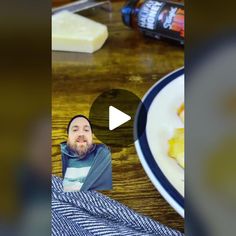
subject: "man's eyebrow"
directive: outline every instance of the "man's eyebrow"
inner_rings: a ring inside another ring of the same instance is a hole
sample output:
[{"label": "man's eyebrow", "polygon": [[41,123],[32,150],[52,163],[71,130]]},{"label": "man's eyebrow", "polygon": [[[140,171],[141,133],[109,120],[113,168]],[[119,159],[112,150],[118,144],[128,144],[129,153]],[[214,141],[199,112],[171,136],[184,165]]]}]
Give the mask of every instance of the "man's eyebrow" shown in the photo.
[{"label": "man's eyebrow", "polygon": [[90,128],[90,126],[88,125],[84,125],[84,128]]},{"label": "man's eyebrow", "polygon": [[73,125],[72,128],[79,128],[79,126],[77,125]]}]

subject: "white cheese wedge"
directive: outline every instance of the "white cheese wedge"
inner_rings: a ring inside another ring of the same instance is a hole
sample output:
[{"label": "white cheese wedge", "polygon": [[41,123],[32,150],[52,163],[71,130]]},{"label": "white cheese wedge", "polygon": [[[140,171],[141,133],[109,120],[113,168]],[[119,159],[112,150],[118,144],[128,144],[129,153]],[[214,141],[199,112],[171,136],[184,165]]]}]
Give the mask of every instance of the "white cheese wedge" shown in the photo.
[{"label": "white cheese wedge", "polygon": [[62,51],[83,52],[92,53],[96,51],[102,47],[108,36],[107,26],[94,21],[82,16],[66,11],[62,11],[52,16],[52,50]]}]

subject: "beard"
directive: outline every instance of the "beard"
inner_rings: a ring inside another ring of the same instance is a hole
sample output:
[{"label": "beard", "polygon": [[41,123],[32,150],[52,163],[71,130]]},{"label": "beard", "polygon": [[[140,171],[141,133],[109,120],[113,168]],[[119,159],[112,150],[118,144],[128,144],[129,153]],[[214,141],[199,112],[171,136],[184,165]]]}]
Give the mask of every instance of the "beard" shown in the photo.
[{"label": "beard", "polygon": [[83,157],[84,156],[89,152],[92,147],[92,144],[90,144],[87,142],[86,142],[82,144],[81,144],[77,142],[76,141],[72,143],[68,141],[67,144],[72,151],[76,153],[79,157]]}]

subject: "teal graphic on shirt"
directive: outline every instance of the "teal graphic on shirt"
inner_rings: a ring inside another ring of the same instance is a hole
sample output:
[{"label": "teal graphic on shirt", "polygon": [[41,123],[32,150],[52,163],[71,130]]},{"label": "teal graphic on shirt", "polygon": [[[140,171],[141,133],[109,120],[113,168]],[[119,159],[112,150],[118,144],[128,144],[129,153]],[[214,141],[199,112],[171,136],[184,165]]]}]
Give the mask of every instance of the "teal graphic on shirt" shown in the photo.
[{"label": "teal graphic on shirt", "polygon": [[88,174],[93,162],[94,158],[94,157],[93,153],[90,153],[90,155],[88,155],[82,159],[74,158],[69,159],[68,161],[68,165],[66,170],[65,175],[63,182],[64,191],[79,191],[81,188]]}]

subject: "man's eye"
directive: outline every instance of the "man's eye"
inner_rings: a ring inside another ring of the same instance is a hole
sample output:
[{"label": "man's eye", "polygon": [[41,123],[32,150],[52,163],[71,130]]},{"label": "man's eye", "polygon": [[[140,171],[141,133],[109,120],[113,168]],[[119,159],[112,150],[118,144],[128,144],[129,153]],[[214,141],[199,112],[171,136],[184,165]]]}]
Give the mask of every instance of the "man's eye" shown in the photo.
[{"label": "man's eye", "polygon": [[74,132],[75,132],[78,130],[76,129],[71,130]]},{"label": "man's eye", "polygon": [[85,129],[85,132],[89,132],[89,129]]}]

